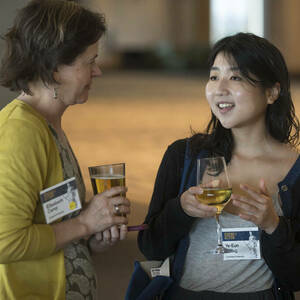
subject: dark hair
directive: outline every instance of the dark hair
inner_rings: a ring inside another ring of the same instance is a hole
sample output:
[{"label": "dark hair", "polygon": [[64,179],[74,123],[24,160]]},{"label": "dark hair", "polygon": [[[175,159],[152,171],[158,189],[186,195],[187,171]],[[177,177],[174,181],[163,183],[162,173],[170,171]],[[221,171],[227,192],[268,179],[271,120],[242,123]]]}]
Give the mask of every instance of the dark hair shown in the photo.
[{"label": "dark hair", "polygon": [[[265,120],[267,130],[273,138],[282,143],[288,143],[294,146],[298,146],[299,132],[299,122],[295,114],[295,111],[290,92],[290,83],[289,74],[283,56],[275,46],[265,39],[249,33],[240,33],[226,37],[218,41],[214,46],[211,51],[209,59],[209,68],[213,66],[216,56],[221,52],[230,60],[234,60],[238,67],[242,76],[252,84],[262,86],[264,89],[273,87],[276,83],[280,83],[280,93],[278,99],[272,104],[267,107]],[[225,156],[226,161],[230,162],[234,146],[234,140],[230,129],[224,128],[212,112],[211,118],[204,134],[194,134],[191,139],[191,148],[194,156],[202,149],[207,149],[211,155],[220,155]]]},{"label": "dark hair", "polygon": [[45,85],[56,83],[53,74],[59,65],[69,65],[73,63],[77,57],[85,51],[87,47],[98,41],[106,30],[105,20],[102,14],[95,13],[81,6],[77,3],[73,1],[53,0],[34,0],[20,10],[15,19],[13,26],[4,37],[7,46],[0,70],[0,84],[9,88],[13,91],[23,91],[28,94],[32,94],[28,84],[41,79]]}]

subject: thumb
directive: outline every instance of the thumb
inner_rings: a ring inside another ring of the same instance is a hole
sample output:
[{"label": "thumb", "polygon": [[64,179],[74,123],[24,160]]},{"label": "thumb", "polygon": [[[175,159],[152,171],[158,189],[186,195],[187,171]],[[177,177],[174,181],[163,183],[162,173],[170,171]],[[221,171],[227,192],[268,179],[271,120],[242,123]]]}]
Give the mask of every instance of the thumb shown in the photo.
[{"label": "thumb", "polygon": [[268,188],[267,190],[266,184],[264,179],[260,179],[259,186],[261,193],[267,196],[269,195]]}]

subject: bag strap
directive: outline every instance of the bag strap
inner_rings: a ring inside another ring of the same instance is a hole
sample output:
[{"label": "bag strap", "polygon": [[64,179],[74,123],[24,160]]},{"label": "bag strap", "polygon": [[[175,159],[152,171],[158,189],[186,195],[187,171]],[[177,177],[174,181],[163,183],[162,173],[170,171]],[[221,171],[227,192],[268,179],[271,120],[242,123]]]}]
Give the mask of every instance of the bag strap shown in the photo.
[{"label": "bag strap", "polygon": [[[203,150],[195,157],[191,156],[190,145],[190,140],[186,138],[186,144],[183,169],[179,191],[179,195],[181,195],[185,189],[191,185],[192,180],[191,175],[194,171],[193,169],[195,166],[194,161],[199,158],[207,156],[208,154],[207,150]],[[185,262],[185,258],[188,250],[189,244],[189,234],[180,241],[175,254],[173,262],[173,277],[178,284],[182,276],[183,268]]]},{"label": "bag strap", "polygon": [[180,187],[179,191],[179,195],[181,195],[183,192],[187,179],[188,176],[187,176],[189,168],[191,164],[191,160],[190,152],[189,139],[186,139],[186,145],[185,149],[184,162],[183,171],[182,173]]},{"label": "bag strap", "polygon": [[[175,282],[179,282],[180,278],[181,278],[184,264],[186,255],[189,245],[189,237],[187,236],[181,240],[178,246],[174,257],[173,264],[173,277],[175,280]],[[190,154],[190,150],[189,139],[186,139],[186,145],[184,159],[184,163],[179,192],[180,196],[183,192],[185,188],[187,180],[188,180],[190,167],[192,164],[192,159]]]}]

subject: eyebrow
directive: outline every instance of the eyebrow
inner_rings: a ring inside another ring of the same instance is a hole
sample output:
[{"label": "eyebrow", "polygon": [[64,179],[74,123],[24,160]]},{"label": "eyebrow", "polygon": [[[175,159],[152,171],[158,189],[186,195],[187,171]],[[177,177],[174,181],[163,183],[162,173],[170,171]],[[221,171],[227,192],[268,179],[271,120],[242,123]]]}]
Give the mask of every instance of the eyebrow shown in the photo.
[{"label": "eyebrow", "polygon": [[[240,71],[239,67],[230,67],[230,70],[233,71]],[[219,70],[221,69],[218,67],[211,67],[210,70],[220,71]]]}]

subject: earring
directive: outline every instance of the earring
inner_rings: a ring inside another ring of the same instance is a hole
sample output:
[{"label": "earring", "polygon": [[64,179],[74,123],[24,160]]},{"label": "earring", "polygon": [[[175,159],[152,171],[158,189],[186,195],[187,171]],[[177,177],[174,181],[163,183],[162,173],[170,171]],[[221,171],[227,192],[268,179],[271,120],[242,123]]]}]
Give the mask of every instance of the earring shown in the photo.
[{"label": "earring", "polygon": [[53,95],[53,99],[58,99],[58,88],[54,88]]}]

